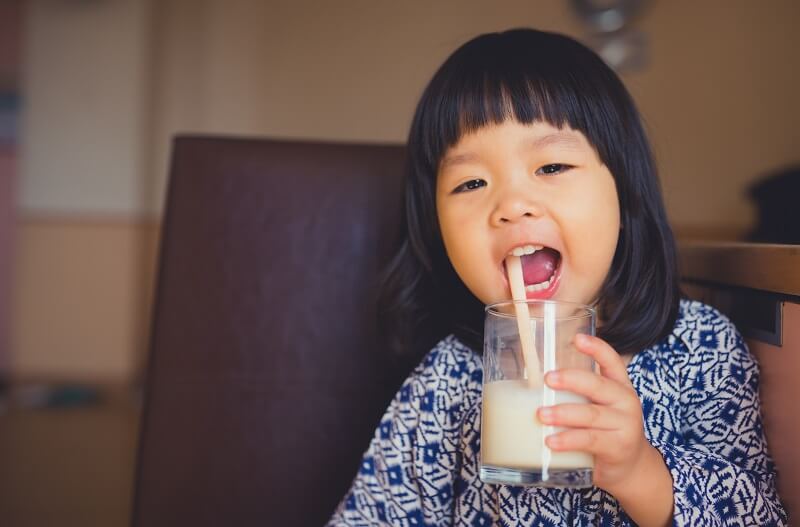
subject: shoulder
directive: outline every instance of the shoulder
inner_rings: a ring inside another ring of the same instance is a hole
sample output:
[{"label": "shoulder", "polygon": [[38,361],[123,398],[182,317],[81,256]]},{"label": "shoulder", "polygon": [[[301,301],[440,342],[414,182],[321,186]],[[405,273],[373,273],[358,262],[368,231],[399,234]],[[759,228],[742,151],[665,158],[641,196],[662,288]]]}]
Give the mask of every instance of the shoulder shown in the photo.
[{"label": "shoulder", "polygon": [[420,407],[422,411],[435,411],[442,410],[452,411],[455,405],[460,410],[466,400],[480,394],[482,379],[482,368],[481,357],[451,334],[439,342],[426,355],[403,384],[398,395],[398,402]]},{"label": "shoulder", "polygon": [[463,386],[482,382],[482,366],[480,356],[454,336],[450,335],[439,342],[428,352],[414,371],[412,376],[416,376],[429,382],[433,381],[438,386],[458,385]]},{"label": "shoulder", "polygon": [[742,339],[734,324],[729,318],[713,307],[698,301],[683,299],[680,303],[679,314],[672,333],[677,337],[690,353],[709,350],[739,347],[742,343]]},{"label": "shoulder", "polygon": [[731,377],[741,384],[757,374],[757,364],[751,355],[741,335],[731,320],[715,308],[701,302],[683,299],[680,304],[679,315],[673,330],[665,343],[674,360],[680,368],[685,381],[713,386],[727,378]]},{"label": "shoulder", "polygon": [[692,357],[702,357],[713,361],[730,359],[740,361],[753,361],[741,335],[731,320],[715,308],[698,301],[688,300],[681,300],[679,316],[672,333],[682,346],[686,354]]}]

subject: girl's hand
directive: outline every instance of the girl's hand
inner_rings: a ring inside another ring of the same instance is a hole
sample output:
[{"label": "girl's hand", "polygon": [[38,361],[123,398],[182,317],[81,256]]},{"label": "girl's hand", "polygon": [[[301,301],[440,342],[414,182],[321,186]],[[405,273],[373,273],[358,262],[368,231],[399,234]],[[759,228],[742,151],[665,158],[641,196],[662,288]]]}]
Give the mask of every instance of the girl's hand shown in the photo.
[{"label": "girl's hand", "polygon": [[539,409],[538,416],[543,424],[570,428],[548,437],[545,443],[554,451],[582,451],[594,455],[595,464],[593,471],[594,484],[610,493],[622,502],[623,495],[639,482],[648,477],[648,471],[659,468],[653,464],[660,462],[661,467],[666,470],[662,457],[647,440],[644,434],[642,410],[639,399],[628,377],[626,367],[620,355],[609,345],[601,339],[585,335],[577,335],[573,341],[579,351],[593,358],[598,365],[600,375],[586,370],[567,369],[548,373],[544,380],[553,389],[566,390],[586,397],[591,401],[587,404],[563,404]]}]

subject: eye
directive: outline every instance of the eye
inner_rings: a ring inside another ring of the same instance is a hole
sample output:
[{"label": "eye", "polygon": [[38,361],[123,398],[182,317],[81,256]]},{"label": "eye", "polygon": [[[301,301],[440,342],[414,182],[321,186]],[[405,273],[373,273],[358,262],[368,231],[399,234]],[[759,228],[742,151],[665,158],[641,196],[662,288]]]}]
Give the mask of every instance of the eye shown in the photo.
[{"label": "eye", "polygon": [[474,179],[461,184],[455,188],[452,192],[453,194],[471,191],[478,189],[487,185],[486,181],[481,179]]},{"label": "eye", "polygon": [[536,172],[537,175],[556,175],[566,171],[573,167],[569,165],[558,163],[551,164],[545,165],[538,169]]}]

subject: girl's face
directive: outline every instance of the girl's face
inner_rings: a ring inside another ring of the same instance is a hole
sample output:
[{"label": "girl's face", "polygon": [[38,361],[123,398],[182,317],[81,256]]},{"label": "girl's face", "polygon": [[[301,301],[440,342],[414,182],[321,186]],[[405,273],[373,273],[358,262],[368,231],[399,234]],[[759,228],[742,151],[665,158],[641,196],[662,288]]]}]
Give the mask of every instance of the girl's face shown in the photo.
[{"label": "girl's face", "polygon": [[583,134],[567,127],[559,129],[541,121],[526,126],[512,119],[501,124],[486,126],[461,138],[458,143],[445,152],[439,167],[436,190],[437,213],[446,252],[459,277],[474,295],[487,304],[509,299],[511,295],[504,260],[513,251],[527,253],[522,258],[527,298],[550,298],[582,303],[594,302],[609,271],[616,247],[620,228],[620,215],[615,181]]}]

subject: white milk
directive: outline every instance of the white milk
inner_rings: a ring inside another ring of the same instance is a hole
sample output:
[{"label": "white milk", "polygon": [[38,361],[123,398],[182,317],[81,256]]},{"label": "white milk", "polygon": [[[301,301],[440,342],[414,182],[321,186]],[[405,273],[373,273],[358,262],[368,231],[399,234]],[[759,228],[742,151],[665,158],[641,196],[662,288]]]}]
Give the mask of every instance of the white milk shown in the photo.
[{"label": "white milk", "polygon": [[[543,451],[550,451],[550,461],[546,468],[551,469],[580,469],[593,467],[593,459],[591,455],[583,452],[554,452],[544,446],[544,431],[557,432],[563,429],[543,425],[538,419],[537,410],[542,404],[542,389],[532,390],[522,380],[504,380],[487,383],[483,388],[482,422],[481,427],[481,464],[499,467],[527,470],[532,469],[539,470],[543,469]],[[555,392],[555,404],[566,403],[587,403],[586,398],[567,392]]]}]

